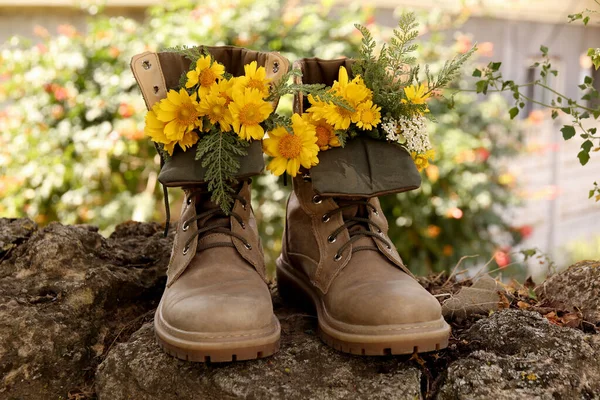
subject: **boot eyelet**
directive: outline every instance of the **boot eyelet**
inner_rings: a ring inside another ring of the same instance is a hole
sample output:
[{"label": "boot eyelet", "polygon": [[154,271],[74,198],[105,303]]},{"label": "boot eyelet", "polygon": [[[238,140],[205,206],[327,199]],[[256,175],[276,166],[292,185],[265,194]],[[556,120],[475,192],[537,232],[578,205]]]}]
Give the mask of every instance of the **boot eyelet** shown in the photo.
[{"label": "boot eyelet", "polygon": [[335,261],[340,261],[342,259],[342,255],[338,254],[336,254],[333,259]]},{"label": "boot eyelet", "polygon": [[186,232],[189,228],[189,224],[188,226],[187,222],[184,222],[182,225],[182,231]]},{"label": "boot eyelet", "polygon": [[312,202],[315,204],[321,204],[322,202],[322,198],[320,196],[316,195],[314,197],[313,195]]},{"label": "boot eyelet", "polygon": [[247,204],[243,203],[245,204],[242,204],[242,209],[245,210],[247,209]]},{"label": "boot eyelet", "polygon": [[185,257],[189,251],[189,246],[187,246],[185,247],[184,248],[182,253]]},{"label": "boot eyelet", "polygon": [[381,229],[378,229],[377,232],[378,234],[382,234],[383,233]]},{"label": "boot eyelet", "polygon": [[327,239],[329,243],[333,243],[336,242],[337,238],[336,240],[336,237],[330,235]]},{"label": "boot eyelet", "polygon": [[191,205],[192,201],[192,199],[193,198],[189,197],[186,202],[188,206]]},{"label": "boot eyelet", "polygon": [[240,222],[240,225],[242,229],[246,229],[246,226],[244,222]]},{"label": "boot eyelet", "polygon": [[378,211],[377,210],[373,210],[373,214],[377,216],[379,215]]},{"label": "boot eyelet", "polygon": [[252,247],[250,243],[246,243],[244,244],[247,250],[251,250],[252,248]]},{"label": "boot eyelet", "polygon": [[322,217],[322,222],[324,222],[325,223],[330,221],[330,216],[326,214],[325,213]]},{"label": "boot eyelet", "polygon": [[389,244],[385,246],[387,247],[386,248],[389,250],[393,249],[392,248]]},{"label": "boot eyelet", "polygon": [[273,73],[277,73],[279,70],[279,62],[275,61],[273,64]]}]

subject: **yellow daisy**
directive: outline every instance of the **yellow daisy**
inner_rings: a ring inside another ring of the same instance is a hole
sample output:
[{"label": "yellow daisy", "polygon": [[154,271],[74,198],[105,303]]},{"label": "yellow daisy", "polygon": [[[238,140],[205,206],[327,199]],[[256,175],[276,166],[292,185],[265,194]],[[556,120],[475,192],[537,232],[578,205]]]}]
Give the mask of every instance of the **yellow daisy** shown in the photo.
[{"label": "yellow daisy", "polygon": [[297,174],[301,167],[308,168],[318,164],[318,160],[317,156],[319,149],[316,143],[317,138],[314,126],[305,120],[297,114],[292,115],[292,126],[293,134],[289,132],[283,127],[278,127],[269,133],[269,137],[263,141],[263,147],[265,154],[275,158],[269,162],[267,167],[273,174],[278,176],[286,172],[294,178]]},{"label": "yellow daisy", "polygon": [[199,84],[199,92],[201,96],[205,95],[209,87],[216,83],[217,80],[223,77],[225,70],[223,65],[215,61],[213,61],[211,56],[202,56],[197,60],[195,69],[187,73],[187,77],[186,88],[191,88]]},{"label": "yellow daisy", "polygon": [[312,124],[315,128],[317,139],[317,145],[321,151],[327,150],[332,147],[340,147],[341,145],[339,139],[335,133],[333,126],[328,123],[325,119],[320,119],[316,121],[310,118],[310,114],[303,114],[303,118],[307,115],[307,121]]},{"label": "yellow daisy", "polygon": [[164,129],[166,124],[158,119],[156,113],[160,107],[160,103],[156,103],[151,110],[148,111],[145,118],[145,125],[144,132],[155,142],[163,144],[165,152],[166,150],[172,156],[176,144],[179,144],[184,151],[196,143],[199,138],[196,132],[191,131],[184,134],[181,140],[171,140],[166,137]]},{"label": "yellow daisy", "polygon": [[219,124],[222,132],[227,132],[231,130],[232,116],[227,104],[226,98],[222,96],[215,84],[214,85],[208,93],[208,94],[201,99],[199,110],[203,115],[207,117],[212,124]]},{"label": "yellow daisy", "polygon": [[233,95],[233,101],[229,105],[233,120],[232,125],[234,130],[242,139],[247,140],[253,139],[258,140],[262,139],[264,135],[264,130],[260,123],[267,119],[273,111],[271,104],[263,100],[260,90],[252,88],[246,88],[242,91],[238,91],[234,90]]},{"label": "yellow daisy", "polygon": [[413,85],[403,88],[406,96],[406,100],[404,99],[401,101],[404,103],[409,102],[413,104],[425,104],[431,95],[431,93],[427,93],[427,86],[423,84]]},{"label": "yellow daisy", "polygon": [[357,108],[356,119],[353,118],[353,122],[355,122],[358,127],[365,130],[370,130],[374,127],[381,122],[381,112],[380,114],[381,107],[374,104],[371,100],[367,100],[359,105]]},{"label": "yellow daisy", "polygon": [[236,85],[236,90],[243,90],[246,88],[253,88],[258,90],[265,99],[269,94],[269,85],[270,79],[266,78],[266,69],[263,67],[257,67],[257,62],[255,61],[250,62],[252,63],[244,65],[245,75],[237,78]]},{"label": "yellow daisy", "polygon": [[433,149],[429,149],[431,150],[427,150],[425,153],[417,154],[415,151],[411,152],[411,155],[413,159],[418,170],[419,171],[421,171],[429,166],[429,161],[433,161],[435,157],[435,150]]},{"label": "yellow daisy", "polygon": [[216,84],[211,87],[211,92],[216,92],[220,96],[226,100],[224,105],[228,106],[233,99],[233,89],[236,82],[237,78],[233,78],[229,79],[220,79]]},{"label": "yellow daisy", "polygon": [[165,127],[164,131],[167,138],[172,141],[179,141],[183,139],[184,134],[197,128],[202,130],[202,115],[199,109],[199,104],[196,100],[197,96],[195,92],[191,97],[183,87],[179,92],[172,90],[169,91],[166,98],[161,100],[156,110],[157,119],[165,123]]}]

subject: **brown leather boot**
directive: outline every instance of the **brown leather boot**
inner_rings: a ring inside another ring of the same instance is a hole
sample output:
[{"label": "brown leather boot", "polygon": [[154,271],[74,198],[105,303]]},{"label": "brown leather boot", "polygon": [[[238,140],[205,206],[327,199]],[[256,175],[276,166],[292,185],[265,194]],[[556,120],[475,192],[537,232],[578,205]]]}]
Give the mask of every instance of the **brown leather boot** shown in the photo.
[{"label": "brown leather boot", "polygon": [[[154,327],[158,343],[167,353],[185,360],[207,362],[235,361],[267,357],[279,349],[280,325],[273,312],[271,297],[265,278],[264,258],[256,223],[250,202],[250,177],[259,174],[264,168],[261,143],[256,141],[250,145],[247,156],[241,159],[234,205],[230,215],[225,215],[219,206],[211,202],[211,193],[207,191],[204,176],[205,170],[195,159],[195,146],[185,152],[179,151],[166,160],[158,179],[165,186],[184,188],[185,197],[175,237],[168,273],[167,286],[155,314]],[[180,76],[188,70],[190,61],[175,53],[144,53],[132,58],[132,69],[144,95],[148,108],[166,96],[167,90],[178,85]],[[232,75],[237,76],[244,74],[244,65],[254,61],[267,69],[267,77],[275,81],[288,71],[289,62],[276,53],[263,53],[227,46],[228,47],[205,47]]]},{"label": "brown leather boot", "polygon": [[[341,351],[361,355],[404,354],[437,350],[447,346],[450,328],[443,318],[438,301],[419,284],[403,263],[387,234],[388,226],[377,196],[414,189],[420,185],[420,177],[409,154],[400,147],[374,140],[354,138],[343,148],[335,148],[319,153],[320,164],[293,179],[293,191],[288,201],[286,226],[281,257],[277,259],[277,275],[279,291],[284,298],[314,305],[318,316],[319,332],[324,342]],[[295,65],[302,69],[304,83],[323,83],[330,86],[337,77],[339,67],[344,64],[350,72],[351,60],[333,60],[303,59]],[[295,110],[301,113],[307,105],[300,95],[295,100]]]}]

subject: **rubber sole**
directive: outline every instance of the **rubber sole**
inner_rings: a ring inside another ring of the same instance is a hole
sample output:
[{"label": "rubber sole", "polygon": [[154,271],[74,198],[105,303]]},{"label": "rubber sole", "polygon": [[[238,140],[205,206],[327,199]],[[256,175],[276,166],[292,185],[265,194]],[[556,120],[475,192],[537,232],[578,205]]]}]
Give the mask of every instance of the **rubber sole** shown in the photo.
[{"label": "rubber sole", "polygon": [[272,355],[278,351],[280,346],[280,323],[273,314],[273,324],[270,328],[256,332],[238,332],[229,336],[225,334],[214,338],[200,338],[193,340],[181,336],[194,336],[194,333],[189,333],[174,335],[175,329],[168,326],[162,318],[159,311],[161,307],[156,310],[154,326],[157,343],[167,354],[183,360],[195,362],[231,362],[264,358]]},{"label": "rubber sole", "polygon": [[[287,302],[316,313],[318,320],[318,332],[321,339],[331,347],[342,352],[358,355],[373,356],[395,355],[421,353],[439,350],[447,347],[450,334],[450,327],[442,317],[437,321],[423,323],[396,325],[387,325],[378,331],[372,327],[349,325],[329,320],[316,289],[289,265],[279,258],[276,262],[277,266],[277,279],[280,296]],[[335,328],[331,324],[344,325],[350,328],[347,332]]]}]

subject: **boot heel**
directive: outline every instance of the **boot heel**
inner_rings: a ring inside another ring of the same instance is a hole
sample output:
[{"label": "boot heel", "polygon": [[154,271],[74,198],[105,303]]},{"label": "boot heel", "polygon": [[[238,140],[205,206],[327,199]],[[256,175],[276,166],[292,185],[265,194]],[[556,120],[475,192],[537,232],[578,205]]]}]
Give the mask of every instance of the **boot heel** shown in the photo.
[{"label": "boot heel", "polygon": [[314,302],[310,294],[306,292],[301,281],[290,272],[286,271],[292,267],[287,267],[285,263],[278,258],[277,263],[276,273],[278,292],[282,300],[289,306],[303,310],[313,315],[317,314]]}]

